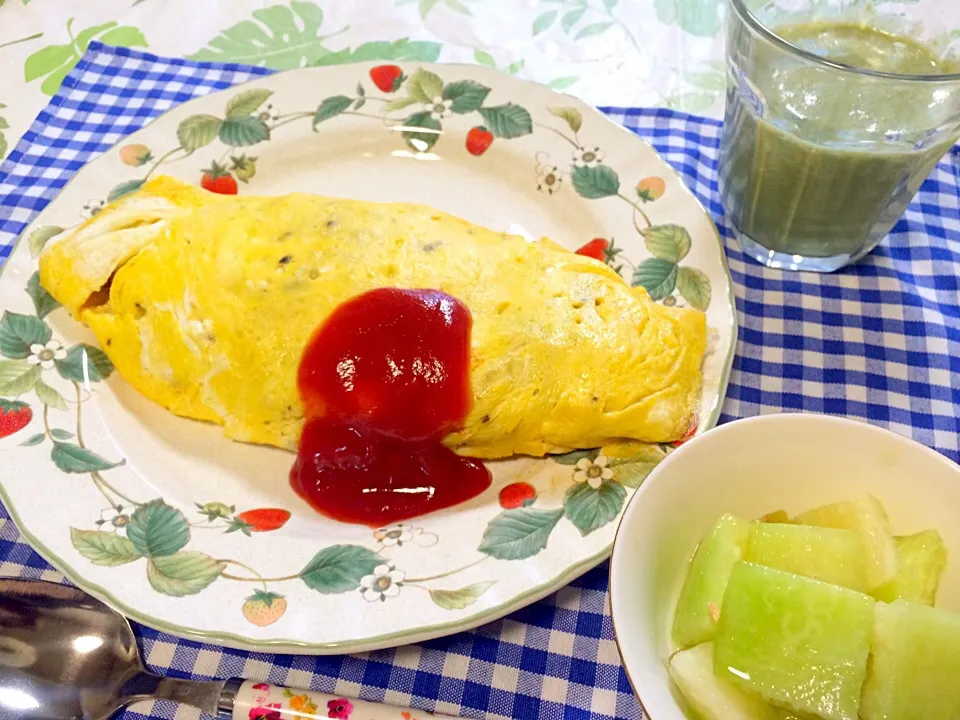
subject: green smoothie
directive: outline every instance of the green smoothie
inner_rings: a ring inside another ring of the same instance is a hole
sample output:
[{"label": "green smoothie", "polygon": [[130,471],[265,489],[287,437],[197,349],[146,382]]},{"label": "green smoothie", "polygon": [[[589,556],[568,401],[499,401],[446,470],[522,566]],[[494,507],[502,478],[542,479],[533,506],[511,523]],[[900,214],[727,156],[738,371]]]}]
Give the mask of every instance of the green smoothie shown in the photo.
[{"label": "green smoothie", "polygon": [[[728,92],[724,134],[721,146],[721,189],[725,208],[740,234],[767,251],[810,258],[834,258],[820,269],[831,270],[870,251],[897,221],[927,175],[960,135],[960,129],[942,130],[960,108],[959,84],[944,96],[944,107],[937,106],[937,92],[930,82],[865,77],[861,74],[797,60],[796,54],[777,47],[759,44],[751,46],[749,81],[735,76]],[[940,60],[931,50],[913,40],[857,24],[820,22],[775,29],[777,34],[791,44],[813,54],[859,68],[901,75],[936,75],[960,72],[960,67]]]}]

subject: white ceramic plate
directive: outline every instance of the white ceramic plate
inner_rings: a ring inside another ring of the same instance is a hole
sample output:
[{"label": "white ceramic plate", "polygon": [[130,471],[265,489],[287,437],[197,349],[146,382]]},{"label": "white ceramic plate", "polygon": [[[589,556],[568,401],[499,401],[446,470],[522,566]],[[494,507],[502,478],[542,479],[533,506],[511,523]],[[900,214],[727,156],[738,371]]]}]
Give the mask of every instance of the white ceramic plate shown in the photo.
[{"label": "white ceramic plate", "polygon": [[290,453],[226,441],[215,427],[175,417],[134,392],[113,370],[86,331],[36,285],[36,255],[47,238],[159,172],[196,183],[215,162],[230,173],[218,181],[245,194],[276,194],[300,191],[370,200],[423,202],[496,230],[550,238],[574,250],[597,237],[612,243],[609,261],[661,302],[705,308],[711,332],[699,429],[716,423],[737,338],[731,284],[719,238],[709,217],[664,161],[649,146],[576,99],[476,66],[348,66],[289,71],[192,101],[173,110],[81,170],[24,235],[0,278],[0,307],[9,310],[0,324],[0,402],[29,425],[0,440],[3,500],[29,541],[74,582],[141,623],[182,635],[231,646],[308,653],[359,651],[421,640],[486,623],[550,593],[607,557],[624,501],[670,448],[652,445],[634,458],[611,460],[598,488],[581,481],[607,463],[595,450],[545,460],[518,459],[490,464],[495,479],[489,491],[462,506],[377,532],[324,519],[308,508],[287,485]]}]

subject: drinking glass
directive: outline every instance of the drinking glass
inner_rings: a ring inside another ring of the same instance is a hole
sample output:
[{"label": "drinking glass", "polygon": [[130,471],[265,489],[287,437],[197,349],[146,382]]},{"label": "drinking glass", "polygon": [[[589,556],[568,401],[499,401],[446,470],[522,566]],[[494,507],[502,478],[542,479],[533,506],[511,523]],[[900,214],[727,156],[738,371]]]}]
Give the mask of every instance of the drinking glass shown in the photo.
[{"label": "drinking glass", "polygon": [[960,137],[960,0],[916,0],[905,3],[865,0],[731,0],[727,20],[728,87],[720,163],[720,189],[724,206],[744,253],[770,267],[829,272],[854,262],[870,252],[891,229],[934,166]]}]

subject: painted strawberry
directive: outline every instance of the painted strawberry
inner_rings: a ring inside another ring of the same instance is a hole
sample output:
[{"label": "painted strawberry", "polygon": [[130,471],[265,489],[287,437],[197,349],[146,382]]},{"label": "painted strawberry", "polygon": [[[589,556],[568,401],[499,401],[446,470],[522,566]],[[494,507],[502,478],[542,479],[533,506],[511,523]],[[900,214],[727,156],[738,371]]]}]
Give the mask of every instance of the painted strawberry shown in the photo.
[{"label": "painted strawberry", "polygon": [[231,169],[238,180],[246,183],[256,175],[256,157],[247,157],[245,154],[238,157],[231,157]]},{"label": "painted strawberry", "polygon": [[475,156],[480,156],[489,148],[493,141],[494,137],[492,133],[484,126],[478,126],[472,128],[468,133],[466,139],[466,148],[469,153]]},{"label": "painted strawberry", "polygon": [[291,514],[288,510],[273,508],[265,508],[246,511],[235,515],[227,532],[233,532],[238,530],[249,536],[251,532],[267,532],[279,529],[290,519]]},{"label": "painted strawberry", "polygon": [[122,147],[119,154],[122,163],[129,166],[140,166],[148,162],[153,159],[151,151],[146,145],[140,144],[129,144]]},{"label": "painted strawberry", "polygon": [[4,438],[10,436],[19,431],[28,425],[32,419],[33,415],[32,409],[25,403],[14,400],[5,400],[0,397],[0,438]]},{"label": "painted strawberry", "polygon": [[671,442],[670,445],[675,448],[680,446],[689,440],[696,435],[698,428],[696,424],[692,424],[684,434],[680,438],[676,440]]},{"label": "painted strawberry", "polygon": [[537,495],[535,488],[527,482],[517,482],[504,487],[500,492],[498,497],[500,505],[505,509],[514,509],[531,505],[535,502]]},{"label": "painted strawberry", "polygon": [[383,92],[395,92],[401,85],[406,78],[403,73],[400,67],[396,65],[380,65],[371,69],[369,72],[372,82]]},{"label": "painted strawberry", "polygon": [[259,627],[267,627],[281,618],[287,609],[287,600],[279,594],[264,590],[256,590],[254,594],[247,598],[242,608],[243,614],[248,621]]},{"label": "painted strawberry", "polygon": [[204,169],[201,181],[201,187],[211,192],[228,195],[233,195],[237,194],[238,188],[237,181],[227,169],[215,161],[213,161],[209,169]]},{"label": "painted strawberry", "polygon": [[605,252],[610,246],[610,242],[604,238],[594,238],[576,251],[577,254],[595,259],[602,262],[605,261]]},{"label": "painted strawberry", "polygon": [[639,198],[645,202],[651,202],[661,197],[665,191],[665,183],[663,179],[655,176],[651,176],[642,180],[637,184],[636,189]]}]

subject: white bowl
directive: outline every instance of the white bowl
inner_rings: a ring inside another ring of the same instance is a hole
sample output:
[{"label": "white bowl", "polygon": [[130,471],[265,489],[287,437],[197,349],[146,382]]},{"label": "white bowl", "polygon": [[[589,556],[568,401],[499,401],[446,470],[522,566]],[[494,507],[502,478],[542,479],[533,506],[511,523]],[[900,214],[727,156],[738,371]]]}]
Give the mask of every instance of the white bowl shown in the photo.
[{"label": "white bowl", "polygon": [[939,589],[936,606],[960,612],[960,467],[936,452],[895,433],[857,421],[812,414],[766,415],[723,425],[684,444],[654,470],[632,498],[622,518],[613,549],[610,572],[611,609],[615,635],[628,677],[647,714],[654,720],[684,720],[664,663],[676,648],[669,638],[674,606],[693,550],[718,517],[726,511],[750,519],[781,508],[791,514],[868,492],[876,495],[887,509],[894,534],[908,534],[932,527],[940,531],[948,550],[948,565]]}]

